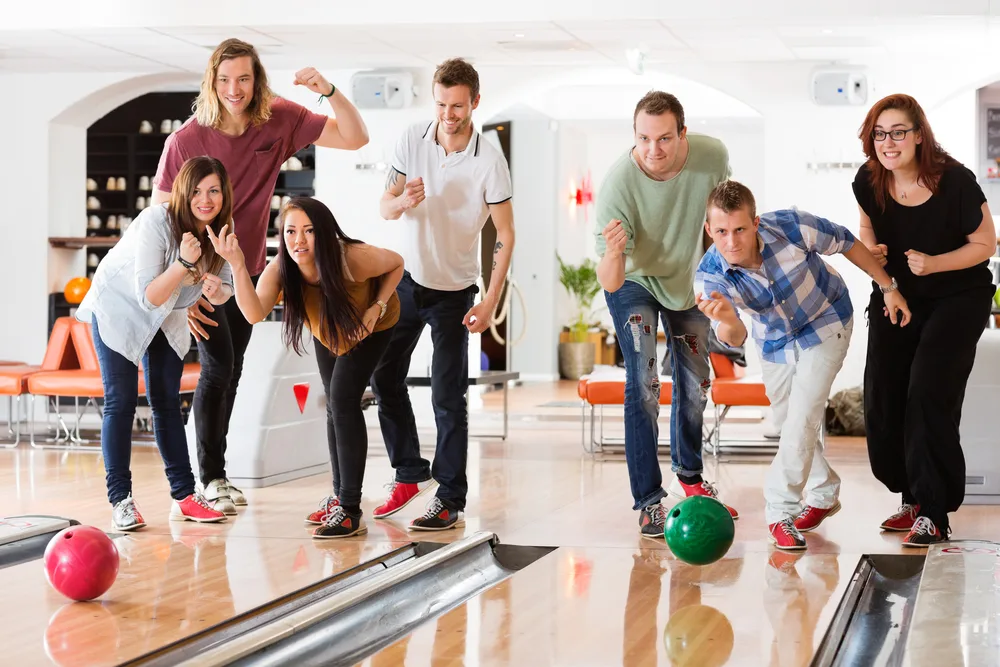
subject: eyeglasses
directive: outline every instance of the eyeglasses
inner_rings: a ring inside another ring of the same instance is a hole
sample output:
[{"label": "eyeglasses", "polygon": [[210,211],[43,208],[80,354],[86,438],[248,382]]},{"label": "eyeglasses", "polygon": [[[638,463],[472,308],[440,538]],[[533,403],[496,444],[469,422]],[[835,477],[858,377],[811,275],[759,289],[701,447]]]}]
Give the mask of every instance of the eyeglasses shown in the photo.
[{"label": "eyeglasses", "polygon": [[901,141],[905,138],[907,133],[914,131],[918,128],[910,128],[908,129],[897,129],[887,132],[883,130],[877,129],[873,131],[872,135],[875,141],[883,141],[888,134],[895,141]]}]

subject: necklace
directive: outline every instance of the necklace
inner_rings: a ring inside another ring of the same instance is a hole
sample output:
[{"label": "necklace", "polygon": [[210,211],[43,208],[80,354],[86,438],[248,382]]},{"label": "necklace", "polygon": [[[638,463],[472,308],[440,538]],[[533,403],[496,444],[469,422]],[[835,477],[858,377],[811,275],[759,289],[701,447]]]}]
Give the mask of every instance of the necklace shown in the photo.
[{"label": "necklace", "polygon": [[900,198],[904,200],[908,198],[907,190],[915,185],[918,190],[919,188],[919,176],[913,183],[905,187],[906,188],[900,187],[897,182],[897,188]]}]

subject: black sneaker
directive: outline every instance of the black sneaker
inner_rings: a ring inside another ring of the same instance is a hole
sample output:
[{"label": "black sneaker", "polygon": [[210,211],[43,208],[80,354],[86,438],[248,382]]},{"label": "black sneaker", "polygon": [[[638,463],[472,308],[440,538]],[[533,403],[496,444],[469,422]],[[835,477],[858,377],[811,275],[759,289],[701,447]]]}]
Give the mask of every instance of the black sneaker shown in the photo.
[{"label": "black sneaker", "polygon": [[464,512],[447,508],[439,498],[434,497],[428,505],[427,510],[423,516],[413,520],[408,527],[409,530],[437,531],[465,527]]},{"label": "black sneaker", "polygon": [[313,531],[313,537],[320,539],[330,539],[350,537],[367,533],[367,528],[360,515],[350,515],[340,506],[334,506],[328,515],[324,523]]},{"label": "black sneaker", "polygon": [[643,537],[660,540],[664,539],[664,530],[666,514],[666,509],[658,502],[642,509],[639,517],[640,533]]},{"label": "black sneaker", "polygon": [[947,541],[946,537],[935,525],[932,520],[926,517],[921,516],[916,519],[911,529],[902,542],[902,546],[922,548],[933,544]]}]

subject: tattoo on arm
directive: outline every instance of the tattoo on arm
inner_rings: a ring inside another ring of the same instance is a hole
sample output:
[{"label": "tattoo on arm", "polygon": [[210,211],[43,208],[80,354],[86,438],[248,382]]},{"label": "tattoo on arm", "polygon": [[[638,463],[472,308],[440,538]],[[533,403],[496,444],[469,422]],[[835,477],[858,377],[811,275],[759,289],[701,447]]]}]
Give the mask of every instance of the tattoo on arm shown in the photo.
[{"label": "tattoo on arm", "polygon": [[390,167],[387,177],[385,189],[390,191],[399,176],[406,176],[400,172],[393,167]]},{"label": "tattoo on arm", "polygon": [[[503,247],[502,241],[496,241],[494,248],[494,255],[498,254]],[[493,265],[493,270],[495,270],[497,265],[494,258]]]}]

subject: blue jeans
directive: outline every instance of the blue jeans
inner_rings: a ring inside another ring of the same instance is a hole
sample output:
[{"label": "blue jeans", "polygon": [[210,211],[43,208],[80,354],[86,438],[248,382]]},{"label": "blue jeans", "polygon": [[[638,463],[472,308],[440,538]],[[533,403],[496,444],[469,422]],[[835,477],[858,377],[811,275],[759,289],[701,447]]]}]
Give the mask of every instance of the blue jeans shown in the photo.
[{"label": "blue jeans", "polygon": [[644,287],[628,280],[614,293],[604,292],[624,358],[626,371],[625,400],[625,452],[635,510],[657,502],[665,496],[657,453],[660,384],[656,350],[657,322],[662,321],[672,359],[672,392],[670,423],[670,452],[673,472],[685,476],[699,475],[702,471],[702,442],[703,416],[710,384],[708,342],[710,322],[696,307],[683,311],[666,310]]},{"label": "blue jeans", "polygon": [[[437,496],[450,510],[465,510],[468,485],[466,470],[468,449],[468,331],[462,320],[473,304],[477,286],[458,291],[441,291],[418,285],[406,271],[397,288],[400,305],[400,316],[389,345],[372,375],[371,386],[376,398],[381,429],[396,481],[403,483],[418,483],[434,478],[439,484]],[[411,357],[425,325],[430,325],[433,348],[431,375],[431,392],[437,430],[437,440],[433,466],[420,455],[415,419],[406,384]]]},{"label": "blue jeans", "polygon": [[[180,405],[180,385],[183,369],[183,361],[171,347],[162,331],[158,331],[142,359],[148,400],[152,410],[155,439],[163,460],[171,494],[174,499],[181,500],[194,492],[195,484],[190,462]],[[100,366],[105,393],[101,437],[109,501],[114,505],[131,495],[131,436],[138,399],[138,368],[129,360],[106,346],[101,338],[96,316],[92,322],[92,335]]]}]

